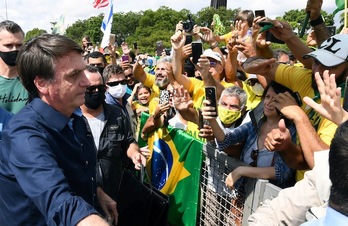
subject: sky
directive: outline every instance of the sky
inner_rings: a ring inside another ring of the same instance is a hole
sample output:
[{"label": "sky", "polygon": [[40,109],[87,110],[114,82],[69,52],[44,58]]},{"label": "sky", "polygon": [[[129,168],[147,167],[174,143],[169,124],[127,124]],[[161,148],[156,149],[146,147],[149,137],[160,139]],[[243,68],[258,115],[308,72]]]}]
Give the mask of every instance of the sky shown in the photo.
[{"label": "sky", "polygon": [[[51,26],[50,22],[58,20],[62,14],[65,14],[65,24],[68,26],[79,20],[87,19],[92,16],[96,16],[106,11],[106,8],[98,9],[93,8],[93,0],[34,0],[30,1],[26,0],[0,0],[0,21],[7,19],[14,21],[20,25],[25,32],[29,31],[34,28],[39,28],[51,32]],[[194,13],[198,12],[203,8],[210,6],[210,0],[124,0],[114,0],[114,9],[115,13],[120,12],[127,12],[131,11],[136,12],[149,9],[156,10],[161,6],[166,6],[175,10],[187,9]],[[286,1],[280,0],[227,0],[227,8],[232,9],[239,8],[244,9],[257,10],[264,9],[267,17],[274,18],[277,16],[281,16],[287,11],[294,9],[305,9],[307,0],[290,0]],[[324,0],[323,6],[323,10],[331,14],[335,8],[335,0]],[[338,22],[338,13],[335,18]]]}]

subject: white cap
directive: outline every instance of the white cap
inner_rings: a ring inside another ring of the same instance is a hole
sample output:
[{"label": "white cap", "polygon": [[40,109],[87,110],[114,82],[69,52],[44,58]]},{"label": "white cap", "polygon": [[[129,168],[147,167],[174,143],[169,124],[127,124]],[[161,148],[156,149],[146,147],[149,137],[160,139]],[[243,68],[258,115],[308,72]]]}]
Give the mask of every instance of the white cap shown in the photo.
[{"label": "white cap", "polygon": [[323,42],[316,51],[311,52],[303,56],[304,59],[309,59],[307,58],[312,57],[319,61],[321,64],[327,67],[332,67],[348,61],[348,35],[346,34],[338,34],[333,36],[332,36]]},{"label": "white cap", "polygon": [[204,51],[203,54],[204,55],[209,58],[210,58],[214,59],[219,62],[222,63],[222,59],[220,54],[219,53],[212,50],[212,49],[208,49]]}]

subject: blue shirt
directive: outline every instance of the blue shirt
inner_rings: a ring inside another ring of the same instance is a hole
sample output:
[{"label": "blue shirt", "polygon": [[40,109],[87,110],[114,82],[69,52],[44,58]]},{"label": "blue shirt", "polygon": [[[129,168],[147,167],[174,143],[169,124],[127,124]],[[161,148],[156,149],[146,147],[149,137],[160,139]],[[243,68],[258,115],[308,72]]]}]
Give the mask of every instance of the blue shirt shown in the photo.
[{"label": "blue shirt", "polygon": [[5,127],[10,119],[12,118],[13,114],[14,113],[9,112],[3,108],[1,106],[0,108],[0,142],[2,139],[2,132]]},{"label": "blue shirt", "polygon": [[311,221],[301,224],[301,226],[344,226],[348,225],[348,217],[335,210],[328,206],[325,217],[320,218],[316,220]]},{"label": "blue shirt", "polygon": [[[257,131],[253,125],[251,121],[232,129],[225,129],[225,138],[222,142],[218,142],[218,149],[223,150],[232,144],[242,143],[244,144],[241,155],[241,160],[247,164],[250,164],[253,160],[251,157],[251,152],[257,148],[257,140],[258,136]],[[279,154],[275,151],[272,153],[265,150],[259,150],[259,155],[257,161],[257,166],[260,166],[260,162],[264,162],[268,159],[259,159],[262,158],[268,158],[269,166],[273,165],[275,169],[275,178],[274,183],[278,186],[283,187],[287,186],[287,182],[292,176],[292,171],[283,161]],[[288,127],[290,132],[291,138],[294,143],[296,142],[296,127],[292,125]],[[260,128],[264,120],[260,120],[258,123],[258,127]],[[273,155],[267,155],[265,152],[271,153]],[[267,167],[265,164],[260,167]]]},{"label": "blue shirt", "polygon": [[3,132],[3,144],[0,156],[0,225],[56,225],[75,225],[84,218],[93,213],[98,213],[95,209],[96,203],[96,184],[95,176],[96,152],[91,133],[87,129],[83,119],[77,134],[78,140],[74,138],[74,133],[68,126],[69,118],[54,109],[40,99],[36,98],[12,118]]}]

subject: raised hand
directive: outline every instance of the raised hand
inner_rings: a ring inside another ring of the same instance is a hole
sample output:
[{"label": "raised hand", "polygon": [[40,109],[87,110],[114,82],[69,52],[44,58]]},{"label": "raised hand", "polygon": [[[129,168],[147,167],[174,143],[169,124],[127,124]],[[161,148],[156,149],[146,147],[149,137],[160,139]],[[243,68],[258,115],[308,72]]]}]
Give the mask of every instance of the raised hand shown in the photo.
[{"label": "raised hand", "polygon": [[330,75],[328,70],[325,70],[323,74],[323,80],[318,71],[315,75],[315,80],[317,84],[321,99],[321,103],[319,104],[315,102],[315,101],[308,97],[304,97],[304,102],[315,110],[321,115],[326,118],[338,125],[342,123],[348,119],[348,114],[341,106],[341,88],[337,87],[335,79],[335,74]]}]

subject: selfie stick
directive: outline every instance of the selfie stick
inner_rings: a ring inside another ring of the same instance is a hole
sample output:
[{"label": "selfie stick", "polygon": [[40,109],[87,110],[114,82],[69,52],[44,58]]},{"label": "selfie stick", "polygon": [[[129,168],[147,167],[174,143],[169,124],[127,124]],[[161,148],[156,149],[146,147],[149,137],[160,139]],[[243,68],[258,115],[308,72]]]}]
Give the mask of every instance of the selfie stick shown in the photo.
[{"label": "selfie stick", "polygon": [[299,35],[300,38],[304,37],[303,36],[308,23],[310,15],[310,12],[307,12],[303,25]]}]

